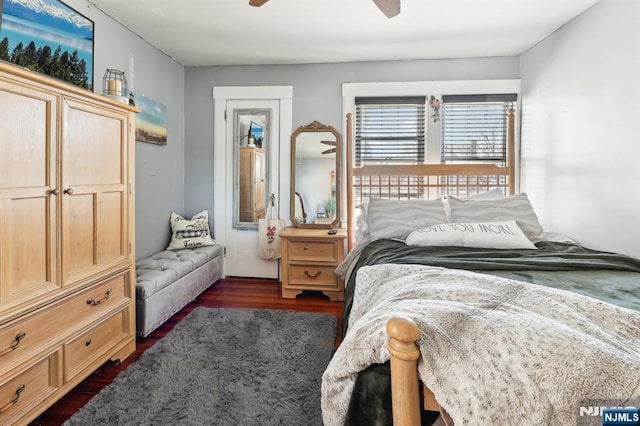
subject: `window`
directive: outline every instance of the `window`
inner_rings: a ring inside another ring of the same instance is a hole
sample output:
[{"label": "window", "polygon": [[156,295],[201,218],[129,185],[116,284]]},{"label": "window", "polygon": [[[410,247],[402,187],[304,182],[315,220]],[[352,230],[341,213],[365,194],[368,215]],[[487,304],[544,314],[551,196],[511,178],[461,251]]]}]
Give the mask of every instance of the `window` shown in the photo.
[{"label": "window", "polygon": [[356,97],[355,138],[355,166],[375,164],[420,164],[424,162],[425,154],[425,105],[426,99],[423,95],[416,97]]},{"label": "window", "polygon": [[503,166],[507,164],[507,150],[508,110],[515,107],[517,96],[513,94],[501,94],[497,95],[445,95],[442,100],[441,145],[441,164],[459,164],[490,163]]}]

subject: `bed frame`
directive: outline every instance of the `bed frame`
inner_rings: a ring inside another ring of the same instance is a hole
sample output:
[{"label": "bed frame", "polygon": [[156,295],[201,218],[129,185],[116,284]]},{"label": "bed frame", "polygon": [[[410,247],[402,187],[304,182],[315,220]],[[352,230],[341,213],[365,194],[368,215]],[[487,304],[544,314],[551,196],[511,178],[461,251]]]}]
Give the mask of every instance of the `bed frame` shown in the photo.
[{"label": "bed frame", "polygon": [[[513,194],[515,189],[515,127],[514,112],[512,108],[508,111],[507,132],[507,164],[503,166],[488,164],[444,164],[355,166],[352,114],[347,114],[346,122],[347,160],[347,213],[348,247],[350,251],[354,246],[356,209],[371,198],[401,199],[433,199],[450,195],[458,197],[463,197],[499,188],[507,195]],[[419,337],[419,330],[412,320],[402,317],[396,317],[389,320],[387,327],[389,338],[387,346],[390,353],[392,392],[393,422],[396,426],[420,426],[421,410],[439,411],[445,426],[453,425],[452,419],[438,403],[433,393],[419,382],[417,366],[420,352],[416,342]],[[422,401],[420,401],[420,389],[422,385]]]}]

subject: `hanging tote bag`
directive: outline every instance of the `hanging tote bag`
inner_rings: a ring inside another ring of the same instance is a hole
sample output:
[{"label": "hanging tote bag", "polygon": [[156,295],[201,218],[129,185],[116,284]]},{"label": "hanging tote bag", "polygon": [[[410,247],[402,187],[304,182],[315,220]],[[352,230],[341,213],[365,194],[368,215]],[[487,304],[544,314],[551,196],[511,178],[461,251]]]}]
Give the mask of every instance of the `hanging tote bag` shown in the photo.
[{"label": "hanging tote bag", "polygon": [[282,254],[282,243],[279,234],[285,227],[285,221],[275,217],[275,209],[274,202],[275,198],[272,193],[271,202],[267,210],[265,218],[258,221],[258,233],[259,255],[262,259],[269,260],[275,260],[280,258]]}]

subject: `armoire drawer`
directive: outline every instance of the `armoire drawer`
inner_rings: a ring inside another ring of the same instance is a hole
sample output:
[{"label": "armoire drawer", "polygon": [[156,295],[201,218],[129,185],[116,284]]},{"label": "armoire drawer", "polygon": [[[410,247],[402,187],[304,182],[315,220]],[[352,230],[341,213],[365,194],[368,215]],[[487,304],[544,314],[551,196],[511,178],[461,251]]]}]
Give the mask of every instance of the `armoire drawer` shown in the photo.
[{"label": "armoire drawer", "polygon": [[128,297],[126,281],[128,275],[124,274],[110,279],[68,299],[63,300],[26,316],[19,321],[6,326],[0,327],[0,376],[17,364],[25,361],[50,345],[58,344],[64,335],[72,332],[72,328],[79,320],[86,321],[99,317]]},{"label": "armoire drawer", "polygon": [[118,312],[94,326],[90,328],[80,335],[65,343],[64,348],[64,373],[66,383],[84,370],[95,361],[109,354],[109,351],[124,340],[132,335],[133,331],[129,329],[129,311],[128,307]]},{"label": "armoire drawer", "polygon": [[58,349],[9,380],[0,385],[0,424],[5,425],[18,424],[29,413],[62,385],[60,376],[61,355]]}]

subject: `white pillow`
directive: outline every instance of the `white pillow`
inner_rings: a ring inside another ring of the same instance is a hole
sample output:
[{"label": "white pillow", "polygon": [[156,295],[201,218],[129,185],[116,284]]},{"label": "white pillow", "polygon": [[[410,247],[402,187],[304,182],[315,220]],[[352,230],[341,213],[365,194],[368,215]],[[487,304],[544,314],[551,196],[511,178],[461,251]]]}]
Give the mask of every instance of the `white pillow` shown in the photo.
[{"label": "white pillow", "polygon": [[208,219],[208,211],[204,210],[196,214],[190,219],[186,219],[172,211],[170,221],[172,232],[172,236],[170,244],[167,249],[172,250],[214,245],[218,243],[210,237]]},{"label": "white pillow", "polygon": [[540,239],[543,229],[539,222],[536,214],[525,192],[514,195],[492,200],[464,200],[453,197],[449,197],[448,201],[451,208],[451,222],[462,223],[494,222],[499,221],[515,220],[520,228],[530,240],[537,241]]},{"label": "white pillow", "polygon": [[470,196],[461,198],[461,199],[476,200],[491,200],[505,198],[504,194],[503,189],[499,188],[494,188],[492,190],[471,195]]},{"label": "white pillow", "polygon": [[537,249],[533,243],[526,237],[515,220],[500,222],[472,223],[446,223],[430,226],[410,233],[406,239],[406,245],[425,246],[454,246],[484,248],[515,249]]},{"label": "white pillow", "polygon": [[[458,200],[492,200],[504,198],[503,189],[499,188],[495,188],[491,190],[471,195],[467,197],[462,197]],[[448,197],[444,197],[443,202],[445,207],[445,211],[447,215],[447,221],[452,223],[451,207],[449,203]]]},{"label": "white pillow", "polygon": [[368,231],[367,216],[368,203],[362,203],[359,209],[356,209],[356,213],[358,213],[356,219],[357,230],[361,231],[364,234],[368,234],[369,230]]}]

